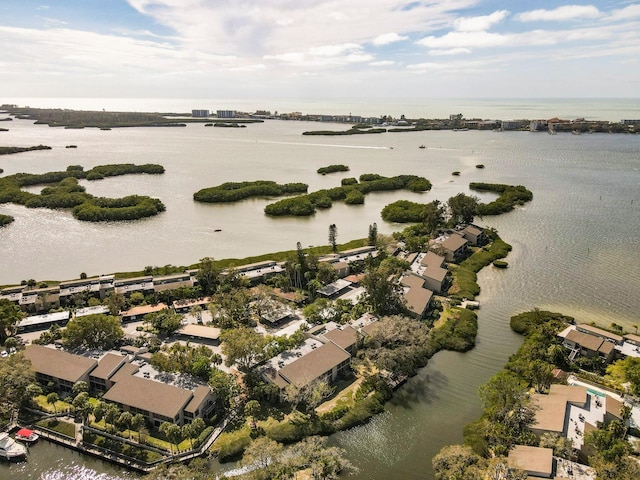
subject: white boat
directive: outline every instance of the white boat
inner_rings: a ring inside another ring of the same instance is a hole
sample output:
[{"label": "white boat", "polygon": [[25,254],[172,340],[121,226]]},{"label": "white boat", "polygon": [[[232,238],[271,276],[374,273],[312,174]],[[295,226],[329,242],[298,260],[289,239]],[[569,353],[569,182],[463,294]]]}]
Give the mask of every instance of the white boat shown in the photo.
[{"label": "white boat", "polygon": [[18,443],[10,437],[8,433],[4,432],[0,432],[0,456],[9,460],[26,456],[27,452],[26,447]]},{"label": "white boat", "polygon": [[15,440],[30,443],[36,442],[39,438],[38,434],[32,430],[24,428],[22,428],[16,432],[15,436]]}]

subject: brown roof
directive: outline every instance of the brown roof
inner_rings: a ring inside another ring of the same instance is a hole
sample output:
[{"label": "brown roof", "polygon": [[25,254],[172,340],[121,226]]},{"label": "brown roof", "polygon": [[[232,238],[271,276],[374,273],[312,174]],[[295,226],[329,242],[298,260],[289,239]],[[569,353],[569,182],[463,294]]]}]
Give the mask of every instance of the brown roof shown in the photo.
[{"label": "brown roof", "polygon": [[143,305],[134,307],[125,312],[121,313],[122,316],[147,315],[145,314],[158,312],[164,310],[168,308],[166,304],[160,303],[156,305]]},{"label": "brown roof", "polygon": [[421,264],[425,266],[437,267],[441,267],[445,261],[445,257],[439,255],[434,252],[430,251],[426,253],[426,254],[421,261]]},{"label": "brown roof", "polygon": [[532,398],[532,405],[539,407],[535,414],[535,421],[531,428],[562,434],[564,429],[564,424],[567,407],[567,400],[561,396],[546,395],[540,394],[534,394]]},{"label": "brown roof", "polygon": [[379,326],[379,322],[377,320],[366,325],[361,328],[361,331],[367,335],[371,335],[378,327]]},{"label": "brown roof", "polygon": [[24,354],[31,362],[36,372],[56,378],[74,383],[79,380],[90,371],[94,369],[98,363],[95,359],[85,357],[38,345],[33,344],[26,347]]},{"label": "brown roof", "polygon": [[550,478],[553,470],[553,450],[549,448],[545,448],[529,446],[515,445],[508,455],[508,463],[512,466],[517,467],[528,473],[540,475],[545,477]]},{"label": "brown roof", "polygon": [[592,335],[580,332],[576,330],[572,330],[566,335],[565,339],[573,342],[580,346],[592,351],[597,352],[605,340],[599,337]]},{"label": "brown roof", "polygon": [[606,412],[620,419],[621,419],[621,408],[623,403],[616,399],[608,395],[606,397],[605,404]]},{"label": "brown roof", "polygon": [[324,334],[325,337],[330,340],[336,344],[340,347],[346,350],[356,344],[357,340],[357,331],[350,326],[346,326],[339,329],[337,328],[329,331]]},{"label": "brown roof", "polygon": [[640,345],[640,335],[632,334],[627,334],[623,336],[625,337],[624,338],[632,343]]},{"label": "brown roof", "polygon": [[284,366],[279,372],[282,377],[290,383],[301,385],[311,382],[340,364],[351,357],[348,353],[333,343],[329,342],[319,347],[295,361]]},{"label": "brown roof", "polygon": [[587,401],[587,387],[581,386],[574,386],[558,384],[553,384],[550,388],[549,395],[560,396],[564,398],[566,402],[571,403],[577,405],[585,405]]},{"label": "brown roof", "polygon": [[442,247],[448,250],[453,252],[466,245],[468,241],[462,237],[458,235],[450,235],[446,240],[441,243]]},{"label": "brown roof", "polygon": [[206,397],[211,393],[211,389],[207,386],[199,385],[193,393],[193,396],[191,400],[185,408],[185,411],[193,413],[198,409],[203,402]]},{"label": "brown roof", "polygon": [[447,274],[448,270],[444,268],[437,266],[430,265],[422,272],[422,276],[441,282],[444,280]]},{"label": "brown roof", "polygon": [[598,351],[608,356],[612,353],[615,348],[615,346],[612,342],[606,341],[605,340],[599,348]]},{"label": "brown roof", "polygon": [[175,333],[188,336],[198,337],[213,340],[217,340],[220,335],[220,329],[215,327],[210,327],[202,325],[188,324],[182,327]]},{"label": "brown roof", "polygon": [[93,377],[106,380],[110,378],[121,364],[126,361],[126,357],[122,355],[118,355],[110,353],[106,353],[98,362],[98,366],[89,374]]},{"label": "brown roof", "polygon": [[360,282],[366,275],[367,274],[362,273],[360,274],[352,274],[345,277],[344,279],[351,282],[352,284],[356,284]]},{"label": "brown roof", "polygon": [[464,233],[468,233],[472,235],[477,236],[483,233],[483,232],[484,231],[477,227],[472,225],[468,225],[461,231]]},{"label": "brown roof", "polygon": [[103,399],[109,401],[147,411],[174,419],[192,398],[193,394],[190,390],[185,390],[181,388],[152,380],[130,375],[119,376],[118,381],[104,394]]},{"label": "brown roof", "polygon": [[406,261],[411,264],[417,258],[418,254],[419,253],[411,253],[407,256]]},{"label": "brown roof", "polygon": [[424,288],[417,288],[411,287],[404,295],[407,305],[406,305],[409,310],[414,313],[421,316],[425,311],[430,302],[434,292]]},{"label": "brown roof", "polygon": [[130,363],[126,363],[120,367],[117,372],[113,375],[111,379],[113,382],[117,382],[123,379],[131,376],[139,370],[139,368],[137,365]]},{"label": "brown roof", "polygon": [[596,327],[586,324],[580,324],[575,327],[579,330],[587,332],[592,334],[601,336],[613,340],[617,343],[623,342],[623,337],[619,335],[609,332],[600,328]]},{"label": "brown roof", "polygon": [[416,275],[410,272],[405,272],[400,279],[400,283],[405,286],[411,288],[423,288],[425,280],[419,276]]}]

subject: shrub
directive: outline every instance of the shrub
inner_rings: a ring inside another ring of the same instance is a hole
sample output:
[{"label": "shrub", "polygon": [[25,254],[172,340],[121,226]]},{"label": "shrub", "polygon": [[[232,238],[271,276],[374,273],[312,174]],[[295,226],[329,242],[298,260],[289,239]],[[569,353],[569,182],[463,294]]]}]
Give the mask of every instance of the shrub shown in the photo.
[{"label": "shrub", "polygon": [[350,205],[363,204],[364,204],[365,199],[364,198],[364,194],[357,190],[353,190],[349,192],[345,198],[345,203]]}]

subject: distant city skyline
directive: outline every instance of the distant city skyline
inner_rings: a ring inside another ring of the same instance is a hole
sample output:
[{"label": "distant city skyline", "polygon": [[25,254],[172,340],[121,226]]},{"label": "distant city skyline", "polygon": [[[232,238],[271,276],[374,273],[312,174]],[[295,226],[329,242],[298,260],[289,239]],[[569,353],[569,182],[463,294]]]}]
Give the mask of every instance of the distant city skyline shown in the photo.
[{"label": "distant city skyline", "polygon": [[410,1],[406,0],[248,0],[242,1],[214,0],[60,0],[53,2],[26,0],[3,0],[0,4],[0,67],[3,77],[3,94],[9,97],[192,97],[285,99],[294,97],[367,99],[381,97],[407,100],[413,97],[452,98],[638,97],[640,93],[640,2],[620,0],[586,2],[475,0]]}]

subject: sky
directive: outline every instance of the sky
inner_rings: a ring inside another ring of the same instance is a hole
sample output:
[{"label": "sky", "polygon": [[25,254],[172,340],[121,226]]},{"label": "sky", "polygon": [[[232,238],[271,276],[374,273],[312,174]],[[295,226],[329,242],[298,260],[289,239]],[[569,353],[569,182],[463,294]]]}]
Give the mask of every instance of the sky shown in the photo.
[{"label": "sky", "polygon": [[3,97],[52,97],[287,98],[483,98],[640,97],[640,1],[616,0],[580,1],[516,0],[59,0],[0,0],[0,71]]}]

